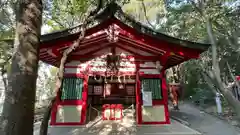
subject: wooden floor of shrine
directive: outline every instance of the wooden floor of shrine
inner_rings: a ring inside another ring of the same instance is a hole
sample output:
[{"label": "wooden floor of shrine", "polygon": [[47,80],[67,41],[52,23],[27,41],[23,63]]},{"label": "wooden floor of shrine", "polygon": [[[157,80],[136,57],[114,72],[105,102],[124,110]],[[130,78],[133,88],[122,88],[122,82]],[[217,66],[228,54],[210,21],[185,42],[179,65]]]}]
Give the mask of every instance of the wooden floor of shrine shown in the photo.
[{"label": "wooden floor of shrine", "polygon": [[[53,127],[49,127],[49,135],[201,135],[200,133],[178,122],[174,120],[171,120],[171,124],[169,125],[136,125],[135,116],[135,109],[129,107],[129,108],[124,110],[124,116],[122,120],[123,121],[110,121],[102,120],[100,115],[94,118],[96,119],[91,118],[91,120],[85,126],[81,126],[69,127],[63,126]],[[38,135],[39,133],[39,129],[37,124],[34,131],[34,135]]]}]

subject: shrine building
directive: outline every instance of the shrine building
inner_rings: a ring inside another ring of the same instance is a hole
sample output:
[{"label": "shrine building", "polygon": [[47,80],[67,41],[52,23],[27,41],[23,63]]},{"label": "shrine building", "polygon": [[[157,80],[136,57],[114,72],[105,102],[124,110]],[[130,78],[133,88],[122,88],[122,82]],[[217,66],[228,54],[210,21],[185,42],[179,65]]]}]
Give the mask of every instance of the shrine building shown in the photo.
[{"label": "shrine building", "polygon": [[[67,62],[64,66],[64,73],[63,86],[59,92],[51,113],[51,120],[50,124],[53,126],[64,125],[84,125],[96,117],[101,117],[102,120],[122,120],[126,116],[124,111],[128,108],[132,108],[134,114],[132,119],[136,121],[136,124],[169,124],[168,93],[167,84],[165,78],[165,70],[171,67],[191,59],[197,59],[201,53],[208,49],[209,44],[197,43],[178,39],[155,31],[143,25],[124,13],[118,5],[111,3],[96,16],[87,29],[84,39],[76,50],[68,57]],[[72,28],[47,34],[41,36],[40,55],[40,60],[55,67],[59,67],[63,51],[73,44],[80,34],[81,25]]]}]

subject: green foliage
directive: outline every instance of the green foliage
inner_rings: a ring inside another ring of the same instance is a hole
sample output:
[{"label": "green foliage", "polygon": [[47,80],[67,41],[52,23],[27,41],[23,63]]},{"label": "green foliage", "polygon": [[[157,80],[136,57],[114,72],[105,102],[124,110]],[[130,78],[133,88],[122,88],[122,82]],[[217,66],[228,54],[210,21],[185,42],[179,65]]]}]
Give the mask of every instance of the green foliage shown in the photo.
[{"label": "green foliage", "polygon": [[0,41],[0,46],[1,44],[0,51],[0,67],[2,67],[7,64],[8,61],[11,56],[11,51],[8,50],[13,50],[11,48],[12,46],[8,44],[8,43],[4,41]]},{"label": "green foliage", "polygon": [[39,62],[39,69],[38,74],[37,85],[36,96],[37,102],[41,102],[51,97],[54,97],[56,93],[55,92],[54,90],[56,82],[57,68],[49,66],[49,65],[42,63],[44,62]]},{"label": "green foliage", "polygon": [[52,27],[52,31],[53,31],[65,28],[71,27],[80,23],[81,23],[83,17],[88,10],[90,8],[97,2],[92,0],[88,0],[90,1],[82,0],[52,0],[50,1],[46,1],[45,5],[50,5],[44,13],[43,19],[44,23],[51,27]]},{"label": "green foliage", "polygon": [[9,67],[9,63],[11,56],[12,51],[13,43],[12,41],[15,29],[14,29],[13,25],[15,22],[14,17],[15,19],[14,10],[14,2],[10,1],[3,1],[3,3],[0,3],[1,7],[0,8],[0,45],[0,68],[2,72],[2,73],[6,73],[10,66]]},{"label": "green foliage", "polygon": [[[164,13],[165,11],[164,5],[164,1],[162,0],[129,0],[131,1],[127,4],[123,5],[122,9],[128,14],[132,16],[138,21],[139,21],[144,24],[148,24],[147,21],[148,19],[153,25],[155,21],[157,16],[160,15],[161,17]],[[146,16],[143,9],[143,8],[144,5],[146,9]]]},{"label": "green foliage", "polygon": [[[229,83],[227,82],[232,81],[230,75],[229,70],[226,65],[227,61],[232,69],[231,72],[235,75],[239,75],[240,73],[239,65],[238,60],[240,55],[239,50],[239,38],[240,34],[239,29],[239,16],[235,14],[237,9],[235,6],[235,10],[224,3],[209,1],[207,1],[205,9],[203,10],[213,22],[213,27],[214,33],[216,37],[218,50],[218,57],[220,65],[221,75],[224,82]],[[197,9],[190,2],[181,5],[168,8],[167,14],[164,19],[165,19],[164,23],[158,24],[158,31],[162,32],[168,35],[187,40],[199,42],[209,42],[208,36],[206,28],[206,23],[202,17]],[[192,60],[184,63],[184,72],[182,72],[184,78],[184,82],[185,96],[193,95],[194,93],[198,93],[198,88],[207,90],[212,89],[206,84],[210,83],[203,78],[202,73],[209,70],[212,70],[212,60],[211,51],[209,48],[209,51],[202,54],[200,60]]]}]

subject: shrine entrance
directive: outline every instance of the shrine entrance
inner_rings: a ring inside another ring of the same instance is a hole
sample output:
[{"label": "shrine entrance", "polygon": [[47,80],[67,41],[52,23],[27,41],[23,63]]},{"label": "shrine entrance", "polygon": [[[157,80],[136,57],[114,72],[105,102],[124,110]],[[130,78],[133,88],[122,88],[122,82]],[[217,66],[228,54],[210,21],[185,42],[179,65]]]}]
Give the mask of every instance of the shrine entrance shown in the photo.
[{"label": "shrine entrance", "polygon": [[88,100],[87,123],[94,121],[98,122],[97,121],[97,119],[102,120],[109,120],[115,122],[113,121],[119,120],[123,121],[125,120],[136,121],[135,108],[136,104],[135,87],[135,81],[134,76],[122,77],[109,77],[99,76],[95,77],[91,76],[93,77],[89,77],[88,86]]}]

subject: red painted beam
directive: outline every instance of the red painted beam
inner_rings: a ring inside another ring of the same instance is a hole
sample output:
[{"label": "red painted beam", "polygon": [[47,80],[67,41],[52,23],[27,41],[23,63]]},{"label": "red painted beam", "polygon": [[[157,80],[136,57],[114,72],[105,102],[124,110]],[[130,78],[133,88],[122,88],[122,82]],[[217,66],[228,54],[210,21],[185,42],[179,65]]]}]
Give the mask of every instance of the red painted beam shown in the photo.
[{"label": "red painted beam", "polygon": [[[104,33],[100,35],[89,39],[84,39],[79,46],[80,47],[85,45],[83,44],[87,44],[98,41],[102,39],[106,39],[107,37],[108,36]],[[53,47],[58,48],[58,50],[63,50],[68,47],[72,45],[73,43],[74,42],[69,42],[69,44],[60,44],[56,46]]]},{"label": "red painted beam", "polygon": [[[63,66],[66,68],[84,68],[81,66]],[[119,66],[119,68],[135,68],[135,66],[131,65],[133,66],[128,66],[130,65],[126,66]],[[91,69],[92,67],[99,68],[106,68],[106,66],[89,66]],[[151,69],[154,67],[149,67],[146,69]],[[142,69],[142,68],[141,67],[141,69]]]},{"label": "red painted beam", "polygon": [[[107,38],[105,36],[104,38],[100,38],[96,40],[94,40],[90,42],[84,43],[80,43],[79,47],[75,50],[75,52],[80,49],[82,50],[85,49],[89,49],[87,48],[93,47],[97,44],[104,43],[104,42],[108,42]],[[67,48],[63,48],[58,51],[63,51],[64,50],[69,47],[65,47]]]},{"label": "red painted beam", "polygon": [[133,44],[129,43],[126,41],[119,39],[118,43],[128,46],[133,47],[145,52],[155,55],[161,55],[165,53],[161,53],[154,50],[152,50],[148,48],[143,46],[139,46],[138,44]]},{"label": "red painted beam", "polygon": [[115,44],[117,44],[116,47],[117,47],[124,50],[125,51],[130,52],[132,54],[138,56],[136,55],[142,56],[142,55],[133,51],[129,49],[124,47],[122,44],[118,43]]},{"label": "red painted beam", "polygon": [[[92,42],[89,44],[84,44],[80,46],[78,46],[80,47],[76,49],[73,53],[73,55],[75,51],[76,52],[80,50],[85,50],[91,48],[89,47],[93,47],[97,44],[99,44],[104,43],[104,44],[108,43],[108,40],[106,39],[101,39],[100,41],[96,42]],[[62,56],[62,54],[61,52],[59,56],[58,54],[58,58],[57,56],[56,61],[60,61]],[[69,56],[67,61],[71,60],[71,55],[70,58]]]},{"label": "red painted beam", "polygon": [[[129,58],[133,57],[138,60],[145,60],[154,61],[161,60],[159,56],[126,56]],[[95,58],[100,56],[98,55],[71,55],[70,58],[72,60],[81,60]]]},{"label": "red painted beam", "polygon": [[[79,48],[76,49],[75,52],[81,49],[82,50],[89,49],[90,47],[94,47],[94,44],[95,46],[97,42],[98,44],[101,43],[108,42],[106,38],[106,35],[104,38],[100,38],[96,41],[83,44],[80,45]],[[59,45],[61,46],[55,46],[52,48],[54,53],[55,54],[60,57],[62,54],[61,54],[63,50],[69,47],[69,45],[72,45],[72,43],[68,43],[70,44],[66,46],[65,44],[63,45],[67,47],[61,49],[59,48],[63,46]],[[47,54],[48,54],[46,49],[45,51],[41,51],[40,54],[40,59],[42,58],[41,56]],[[50,47],[49,49],[51,49]]]},{"label": "red painted beam", "polygon": [[160,55],[158,54],[163,54],[167,51],[159,49],[158,48],[149,46],[149,45],[136,42],[133,40],[125,36],[121,35],[119,35],[119,40],[120,42],[124,42],[124,43],[129,45],[131,46],[135,46],[135,47],[143,49],[143,51],[146,51],[156,54]]},{"label": "red painted beam", "polygon": [[134,29],[130,27],[116,19],[115,18],[114,23],[115,23],[122,29],[123,29],[122,35],[127,35],[125,36],[130,37],[136,42],[144,43],[153,46],[151,47],[156,47],[160,49],[162,49],[166,51],[171,51],[178,55],[184,55],[186,57],[196,58],[202,51],[197,49],[193,49],[185,47],[178,45],[174,45],[166,41],[157,39],[145,34],[141,33]]},{"label": "red painted beam", "polygon": [[107,43],[99,44],[97,48],[84,54],[81,55],[87,55],[85,56],[92,55],[97,52],[103,50],[107,48],[105,47],[108,47],[112,45],[112,43],[108,43],[110,42]]},{"label": "red painted beam", "polygon": [[[76,32],[78,33],[69,34],[69,36],[64,38],[67,38],[63,40],[59,39],[54,39],[49,41],[41,42],[40,48],[46,48],[54,46],[58,46],[62,43],[65,42],[63,43],[71,42],[75,41],[79,36],[80,32]],[[111,20],[107,20],[101,23],[101,24],[91,28],[87,29],[86,32],[85,36],[88,36],[93,34],[101,30],[103,30],[113,23],[113,20],[109,19]],[[55,34],[54,32],[53,34]]]}]

